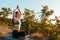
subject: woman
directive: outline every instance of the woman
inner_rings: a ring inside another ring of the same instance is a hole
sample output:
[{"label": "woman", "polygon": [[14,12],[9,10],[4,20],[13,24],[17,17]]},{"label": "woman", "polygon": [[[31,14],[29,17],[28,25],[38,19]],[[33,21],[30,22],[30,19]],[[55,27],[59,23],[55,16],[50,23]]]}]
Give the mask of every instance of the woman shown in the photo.
[{"label": "woman", "polygon": [[[21,20],[20,22],[21,18],[21,13],[18,6],[17,7],[18,11],[14,10],[13,13],[13,20],[14,26],[12,36],[16,38],[18,38],[18,32],[20,31],[21,25]],[[15,13],[15,11],[16,11],[16,12]]]},{"label": "woman", "polygon": [[21,13],[18,6],[17,7],[18,11],[14,12],[16,11],[14,9],[13,15],[13,19],[14,27],[12,35],[15,39],[16,38],[23,37],[21,38],[25,39],[25,35],[28,35],[28,31],[20,31],[21,25]]},{"label": "woman", "polygon": [[18,33],[20,31],[21,23],[21,13],[18,6],[17,7],[18,11],[15,12],[15,9],[13,13],[14,25],[14,29],[12,30],[18,30]]}]

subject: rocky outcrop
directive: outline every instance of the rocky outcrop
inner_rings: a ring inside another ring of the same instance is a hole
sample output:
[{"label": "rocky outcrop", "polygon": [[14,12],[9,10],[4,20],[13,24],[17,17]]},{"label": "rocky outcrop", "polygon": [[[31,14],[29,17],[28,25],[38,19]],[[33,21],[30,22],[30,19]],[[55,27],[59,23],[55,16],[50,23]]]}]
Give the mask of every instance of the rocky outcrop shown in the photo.
[{"label": "rocky outcrop", "polygon": [[31,37],[31,39],[36,40],[47,40],[49,39],[42,34],[42,33],[41,33],[38,32],[34,33],[30,35]]},{"label": "rocky outcrop", "polygon": [[4,36],[12,32],[11,28],[7,25],[3,23],[4,24],[0,24],[0,36]]}]

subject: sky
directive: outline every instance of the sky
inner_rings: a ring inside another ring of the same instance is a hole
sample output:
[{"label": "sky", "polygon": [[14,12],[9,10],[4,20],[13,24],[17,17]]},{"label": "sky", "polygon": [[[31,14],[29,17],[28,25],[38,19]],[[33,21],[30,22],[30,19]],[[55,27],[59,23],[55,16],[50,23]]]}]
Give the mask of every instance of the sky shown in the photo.
[{"label": "sky", "polygon": [[[12,11],[17,8],[16,7],[18,4],[22,13],[23,13],[25,8],[27,8],[33,10],[37,12],[41,10],[43,8],[41,7],[46,5],[50,8],[48,9],[53,9],[54,10],[54,14],[49,18],[54,18],[54,16],[60,16],[60,8],[59,10],[60,6],[60,0],[0,0],[0,12],[2,7],[6,7],[11,8]],[[8,16],[11,17],[13,16]],[[37,16],[38,16],[38,15],[37,14]]]}]

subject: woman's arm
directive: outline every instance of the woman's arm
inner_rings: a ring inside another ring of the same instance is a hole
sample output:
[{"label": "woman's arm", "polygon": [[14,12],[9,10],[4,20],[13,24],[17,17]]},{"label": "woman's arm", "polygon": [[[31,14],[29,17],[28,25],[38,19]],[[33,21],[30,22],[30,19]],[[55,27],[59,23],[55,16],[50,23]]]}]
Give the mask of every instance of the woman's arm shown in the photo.
[{"label": "woman's arm", "polygon": [[20,14],[21,14],[21,12],[18,5],[17,8]]},{"label": "woman's arm", "polygon": [[15,9],[13,12],[13,19],[14,21],[15,13]]},{"label": "woman's arm", "polygon": [[17,6],[17,7],[19,14],[20,20],[21,18],[21,12],[19,8],[19,6]]},{"label": "woman's arm", "polygon": [[13,22],[15,19],[15,12],[16,8],[13,12]]}]

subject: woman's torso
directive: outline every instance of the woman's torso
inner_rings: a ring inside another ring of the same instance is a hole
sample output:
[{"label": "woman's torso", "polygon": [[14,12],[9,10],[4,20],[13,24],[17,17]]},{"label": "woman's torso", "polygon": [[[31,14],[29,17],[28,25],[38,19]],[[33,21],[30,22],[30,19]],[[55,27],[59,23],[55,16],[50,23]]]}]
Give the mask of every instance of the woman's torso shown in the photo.
[{"label": "woman's torso", "polygon": [[19,19],[15,17],[14,23],[17,24],[21,24],[21,23],[20,19]]}]

